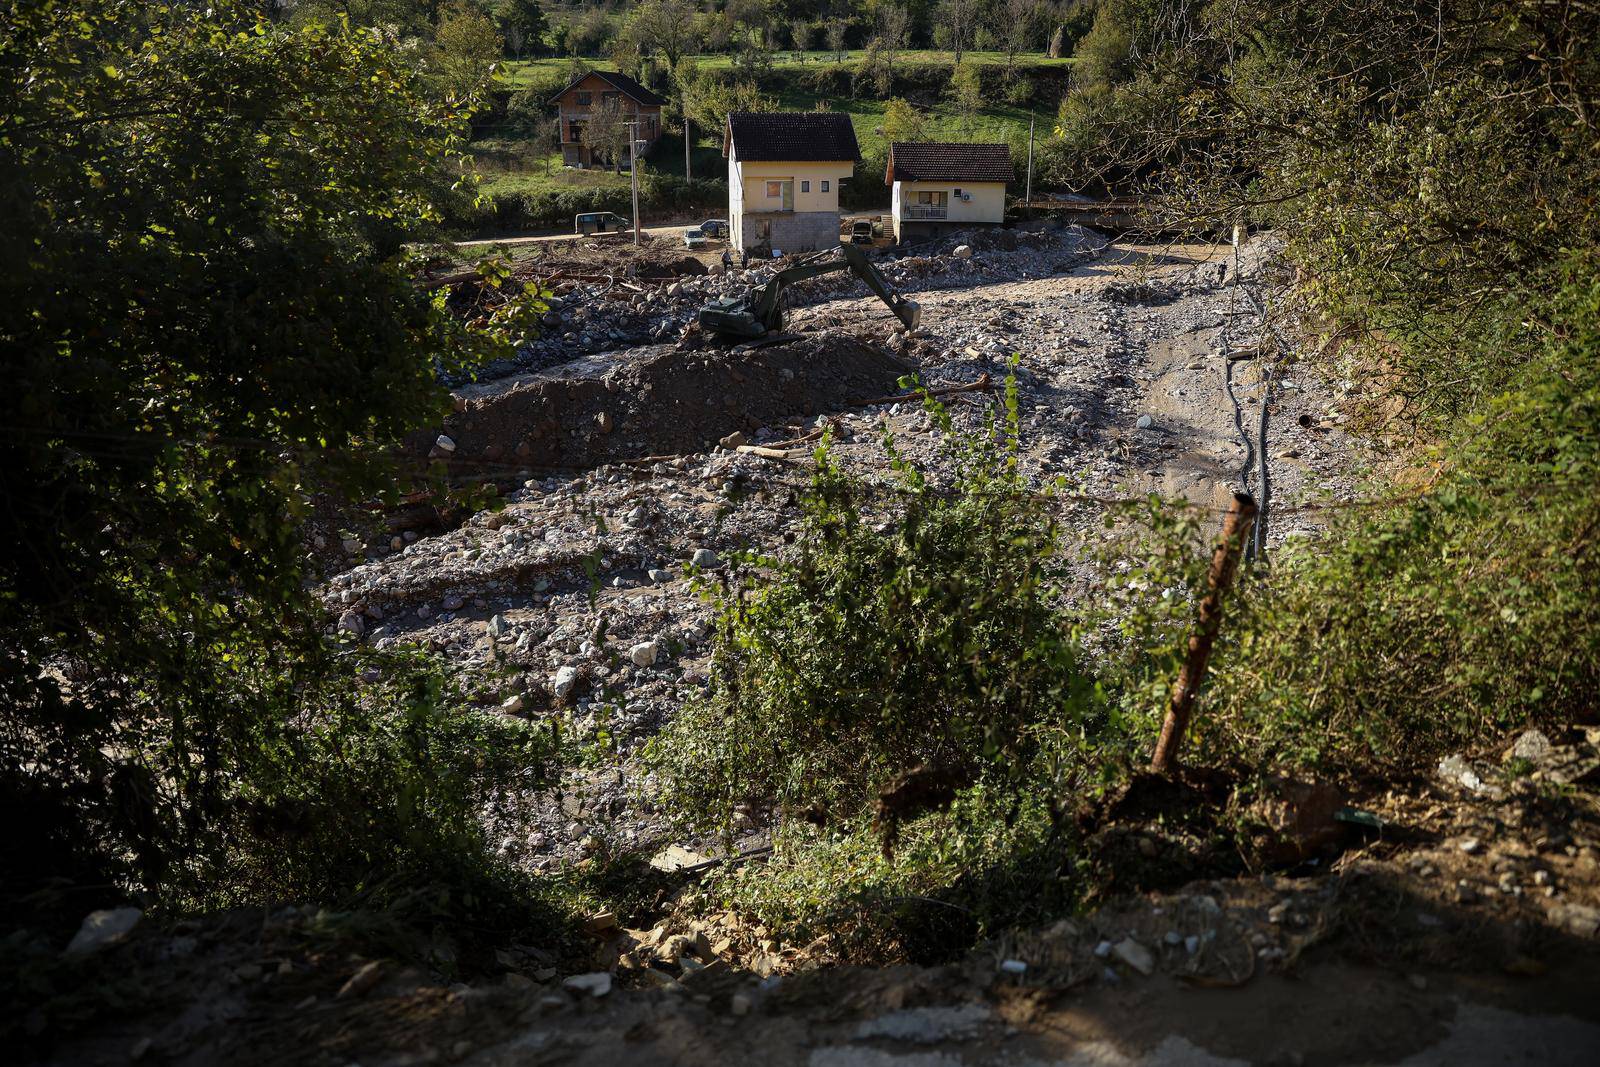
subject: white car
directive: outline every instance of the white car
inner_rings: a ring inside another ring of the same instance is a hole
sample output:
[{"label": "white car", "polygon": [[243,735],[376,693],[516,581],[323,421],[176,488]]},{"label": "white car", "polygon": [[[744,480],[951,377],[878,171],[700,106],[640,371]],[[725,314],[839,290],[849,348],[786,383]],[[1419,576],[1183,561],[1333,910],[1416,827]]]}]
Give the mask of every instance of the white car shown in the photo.
[{"label": "white car", "polygon": [[686,228],[683,235],[685,246],[690,249],[699,249],[707,247],[708,243],[706,235],[700,226],[692,226]]}]

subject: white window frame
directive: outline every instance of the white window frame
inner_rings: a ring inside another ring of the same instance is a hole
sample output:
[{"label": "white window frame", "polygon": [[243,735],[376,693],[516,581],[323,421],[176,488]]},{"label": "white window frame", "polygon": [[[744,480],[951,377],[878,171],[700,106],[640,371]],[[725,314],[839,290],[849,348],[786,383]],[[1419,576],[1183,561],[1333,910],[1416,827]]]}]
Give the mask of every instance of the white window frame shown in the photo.
[{"label": "white window frame", "polygon": [[829,180],[821,180],[820,192],[825,193],[830,192],[830,184]]},{"label": "white window frame", "polygon": [[810,193],[810,180],[801,180],[801,186],[800,193]]}]

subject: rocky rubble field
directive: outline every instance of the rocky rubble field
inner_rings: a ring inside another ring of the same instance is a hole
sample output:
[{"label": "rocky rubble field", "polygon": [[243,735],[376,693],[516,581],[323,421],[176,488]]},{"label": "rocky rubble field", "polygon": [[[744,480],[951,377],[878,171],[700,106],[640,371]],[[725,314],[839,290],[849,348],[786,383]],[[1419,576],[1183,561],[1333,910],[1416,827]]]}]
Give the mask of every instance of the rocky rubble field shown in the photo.
[{"label": "rocky rubble field", "polygon": [[[487,462],[519,474],[501,510],[482,512],[445,535],[361,547],[324,590],[339,627],[377,645],[416,641],[438,649],[479,678],[482,694],[509,715],[560,718],[573,738],[606,740],[605,765],[574,772],[564,791],[536,801],[533,825],[500,832],[502,851],[538,868],[580,857],[588,849],[671,844],[630,756],[705,680],[709,618],[692,576],[712,579],[739,551],[782,551],[798,530],[797,490],[806,483],[814,439],[827,426],[844,465],[879,483],[889,474],[879,437],[889,429],[903,452],[936,473],[943,460],[939,436],[915,399],[870,403],[904,369],[935,388],[999,382],[1015,354],[1026,474],[1040,485],[1066,477],[1077,494],[1111,496],[1158,491],[1220,512],[1238,486],[1244,452],[1225,382],[1234,379],[1242,425],[1255,427],[1266,384],[1256,361],[1229,366],[1224,354],[1254,340],[1260,325],[1238,290],[1267,285],[1270,258],[1254,247],[1236,262],[1226,246],[1105,247],[1081,230],[1069,230],[961,246],[963,253],[903,259],[904,270],[927,269],[939,285],[902,288],[925,305],[923,326],[908,336],[880,304],[845,285],[810,295],[790,317],[795,343],[736,353],[659,345],[598,356],[568,353],[569,368],[467,387],[450,431],[458,462]],[[1301,371],[1291,356],[1275,363],[1270,439],[1274,502],[1348,497],[1349,451],[1339,423],[1337,387]],[[518,436],[557,441],[564,470],[518,469]],[[958,426],[975,427],[996,399],[995,390],[975,388],[946,398]],[[1270,544],[1309,530],[1319,513],[1289,510],[1271,519]],[[561,389],[587,399],[537,419],[526,413]],[[1085,536],[1102,537],[1097,509],[1080,506],[1072,517]],[[684,281],[659,285],[664,302],[681,297]],[[760,835],[761,813],[751,812],[747,833]],[[734,412],[727,398],[751,400]]]}]

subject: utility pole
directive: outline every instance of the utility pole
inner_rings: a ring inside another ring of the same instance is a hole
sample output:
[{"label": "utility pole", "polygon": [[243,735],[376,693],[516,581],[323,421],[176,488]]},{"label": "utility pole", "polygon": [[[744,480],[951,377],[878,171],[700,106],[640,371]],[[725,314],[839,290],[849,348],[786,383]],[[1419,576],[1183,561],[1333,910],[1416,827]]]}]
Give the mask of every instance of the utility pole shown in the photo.
[{"label": "utility pole", "polygon": [[641,235],[639,217],[639,194],[637,161],[637,145],[638,121],[632,121],[628,124],[630,135],[630,169],[634,236],[633,243],[636,248],[641,244]]},{"label": "utility pole", "polygon": [[1033,165],[1035,121],[1034,117],[1030,115],[1030,128],[1027,163],[1025,194],[1025,203],[1028,217],[1032,218],[1032,204],[1031,189]]},{"label": "utility pole", "polygon": [[685,154],[685,180],[692,180],[691,157],[691,126],[689,117],[685,114],[683,119]]}]

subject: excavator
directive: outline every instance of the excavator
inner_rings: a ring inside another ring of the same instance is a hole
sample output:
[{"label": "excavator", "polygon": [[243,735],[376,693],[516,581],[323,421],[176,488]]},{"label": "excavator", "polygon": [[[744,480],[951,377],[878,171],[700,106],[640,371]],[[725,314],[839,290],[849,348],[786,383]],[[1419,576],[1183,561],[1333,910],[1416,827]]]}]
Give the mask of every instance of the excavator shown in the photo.
[{"label": "excavator", "polygon": [[[921,308],[916,302],[901,297],[892,290],[860,249],[849,243],[802,258],[745,294],[724,296],[704,306],[699,312],[698,321],[703,334],[716,341],[734,343],[757,341],[782,329],[783,321],[782,299],[785,288],[798,281],[842,270],[853,270],[910,331],[920,322]],[[844,258],[832,258],[835,250]]]}]

